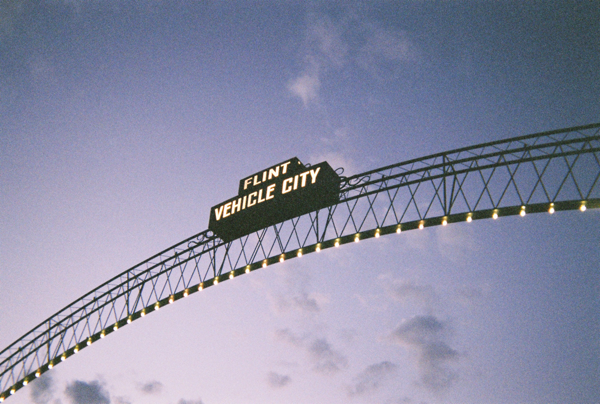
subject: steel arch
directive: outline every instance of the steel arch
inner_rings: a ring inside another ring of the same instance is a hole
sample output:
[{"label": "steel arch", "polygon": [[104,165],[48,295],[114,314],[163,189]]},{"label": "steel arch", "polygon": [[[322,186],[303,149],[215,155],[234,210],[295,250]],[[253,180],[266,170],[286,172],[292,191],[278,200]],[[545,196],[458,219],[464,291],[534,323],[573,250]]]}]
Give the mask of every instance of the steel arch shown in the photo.
[{"label": "steel arch", "polygon": [[107,335],[165,305],[220,282],[268,265],[346,243],[417,228],[512,215],[600,207],[600,123],[540,133],[453,150],[403,162],[349,177],[343,177],[340,203],[266,228],[228,243],[224,242],[207,230],[186,239],[112,278],[48,318],[0,352],[0,402],[55,365]]}]

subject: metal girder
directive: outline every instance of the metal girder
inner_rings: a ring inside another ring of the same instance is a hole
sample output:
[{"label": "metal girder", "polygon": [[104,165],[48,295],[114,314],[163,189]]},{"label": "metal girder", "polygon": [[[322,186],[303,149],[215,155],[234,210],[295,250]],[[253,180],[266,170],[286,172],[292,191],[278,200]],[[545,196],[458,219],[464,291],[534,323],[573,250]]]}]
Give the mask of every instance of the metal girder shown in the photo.
[{"label": "metal girder", "polygon": [[165,305],[220,282],[287,259],[362,239],[423,227],[509,215],[600,207],[600,123],[535,134],[448,151],[384,167],[349,177],[342,177],[341,198],[338,204],[269,227],[226,243],[207,230],[180,242],[114,277],[65,307],[38,325],[0,352],[0,402],[55,365],[107,335]]}]

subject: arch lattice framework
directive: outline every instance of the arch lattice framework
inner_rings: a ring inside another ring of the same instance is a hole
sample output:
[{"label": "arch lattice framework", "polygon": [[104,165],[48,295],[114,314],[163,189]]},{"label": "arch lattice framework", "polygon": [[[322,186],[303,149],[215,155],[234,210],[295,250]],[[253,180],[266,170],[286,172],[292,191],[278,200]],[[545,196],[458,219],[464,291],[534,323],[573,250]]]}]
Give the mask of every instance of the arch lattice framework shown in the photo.
[{"label": "arch lattice framework", "polygon": [[4,400],[32,380],[75,353],[109,334],[165,305],[208,287],[259,268],[305,254],[368,238],[424,227],[511,215],[600,207],[600,123],[535,134],[458,149],[391,165],[342,179],[340,203],[266,228],[228,243],[224,242],[207,230],[186,239],[112,278],[48,318],[0,352],[0,402]]}]

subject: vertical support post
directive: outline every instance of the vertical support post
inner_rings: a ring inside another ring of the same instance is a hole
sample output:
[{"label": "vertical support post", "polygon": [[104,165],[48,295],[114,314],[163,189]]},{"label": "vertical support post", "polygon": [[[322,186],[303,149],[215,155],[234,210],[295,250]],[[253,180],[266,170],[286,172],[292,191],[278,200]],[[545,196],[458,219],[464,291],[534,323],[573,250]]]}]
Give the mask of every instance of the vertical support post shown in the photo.
[{"label": "vertical support post", "polygon": [[448,210],[447,195],[446,178],[447,174],[447,158],[445,153],[442,157],[443,159],[443,207],[444,215],[448,215],[449,214]]}]

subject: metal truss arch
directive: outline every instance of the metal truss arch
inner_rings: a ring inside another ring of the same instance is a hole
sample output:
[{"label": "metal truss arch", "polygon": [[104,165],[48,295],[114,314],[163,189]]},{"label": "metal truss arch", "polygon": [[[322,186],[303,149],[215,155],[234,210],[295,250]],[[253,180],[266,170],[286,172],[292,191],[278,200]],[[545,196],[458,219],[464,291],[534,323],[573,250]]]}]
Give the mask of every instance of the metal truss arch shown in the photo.
[{"label": "metal truss arch", "polygon": [[180,242],[110,279],[45,320],[0,352],[0,403],[34,379],[81,350],[122,327],[162,307],[218,283],[269,265],[343,244],[413,229],[481,219],[493,219],[503,216],[600,207],[600,123],[540,133],[467,147],[394,164],[342,179],[340,202],[330,207],[288,220],[226,243],[207,230]]}]

